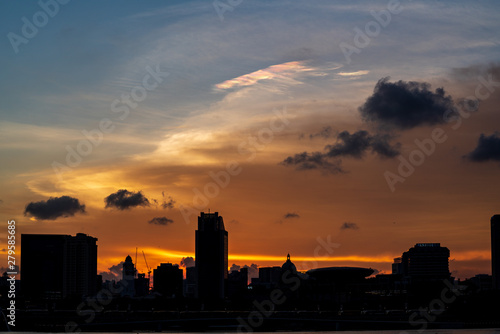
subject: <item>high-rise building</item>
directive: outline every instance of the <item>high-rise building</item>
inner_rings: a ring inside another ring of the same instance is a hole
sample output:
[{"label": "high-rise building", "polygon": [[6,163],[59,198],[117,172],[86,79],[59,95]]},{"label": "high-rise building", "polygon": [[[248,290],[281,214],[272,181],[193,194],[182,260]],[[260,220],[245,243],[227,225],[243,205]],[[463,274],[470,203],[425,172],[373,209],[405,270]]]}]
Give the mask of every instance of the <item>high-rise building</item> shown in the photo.
[{"label": "high-rise building", "polygon": [[121,293],[122,296],[134,297],[135,295],[135,281],[134,283],[135,275],[135,267],[129,254],[126,258],[122,268],[122,283],[123,289]]},{"label": "high-rise building", "polygon": [[95,295],[97,283],[97,239],[78,232],[76,236],[67,235],[21,234],[21,285],[25,296],[30,298],[55,299]]},{"label": "high-rise building", "polygon": [[394,262],[392,264],[392,274],[396,275],[397,274],[401,274],[403,273],[403,269],[402,258],[400,257],[396,257],[398,258],[394,258]]},{"label": "high-rise building", "polygon": [[404,252],[401,258],[402,266],[402,274],[405,276],[410,277],[412,281],[419,281],[450,279],[449,264],[449,259],[450,253],[449,249],[445,247],[441,247],[439,243],[419,243],[405,252]]},{"label": "high-rise building", "polygon": [[195,254],[198,289],[198,298],[207,301],[215,301],[225,298],[225,286],[228,275],[228,233],[224,227],[223,218],[216,213],[205,213],[201,212],[198,218],[198,230],[195,231],[196,247]]},{"label": "high-rise building", "polygon": [[155,292],[159,293],[163,296],[169,298],[178,298],[183,296],[183,270],[179,268],[177,264],[174,265],[170,263],[161,263],[157,268],[153,270],[153,287]]},{"label": "high-rise building", "polygon": [[492,272],[492,280],[493,288],[500,289],[500,215],[495,215],[491,217],[491,250]]},{"label": "high-rise building", "polygon": [[196,268],[197,267],[194,266],[190,267],[186,267],[186,278],[184,282],[184,296],[188,298],[196,298],[197,294],[197,275]]}]

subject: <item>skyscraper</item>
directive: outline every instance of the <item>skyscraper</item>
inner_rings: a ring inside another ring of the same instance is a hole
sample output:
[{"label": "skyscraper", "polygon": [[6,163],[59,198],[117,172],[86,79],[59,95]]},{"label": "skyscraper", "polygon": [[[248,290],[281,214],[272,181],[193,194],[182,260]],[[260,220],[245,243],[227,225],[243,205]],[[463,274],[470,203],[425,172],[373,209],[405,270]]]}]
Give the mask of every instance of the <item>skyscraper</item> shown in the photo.
[{"label": "skyscraper", "polygon": [[414,281],[423,281],[448,279],[450,278],[449,265],[449,259],[450,253],[449,249],[445,247],[441,247],[439,243],[418,243],[407,251],[403,253],[401,260],[402,264],[403,275],[409,277]]},{"label": "skyscraper", "polygon": [[225,286],[228,275],[228,233],[224,227],[223,218],[216,213],[205,213],[201,212],[198,218],[198,230],[195,231],[196,247],[195,254],[198,288],[198,298],[207,301],[213,301],[225,298]]},{"label": "skyscraper", "polygon": [[121,293],[122,296],[134,297],[135,295],[135,267],[129,254],[126,258],[122,268],[122,284],[124,288],[123,289]]},{"label": "skyscraper", "polygon": [[492,272],[493,288],[500,289],[500,215],[495,215],[491,217],[491,250]]},{"label": "skyscraper", "polygon": [[176,264],[174,265],[170,263],[161,263],[157,268],[153,270],[153,281],[154,291],[161,294],[163,296],[169,298],[178,298],[183,296],[183,270]]},{"label": "skyscraper", "polygon": [[30,298],[57,299],[68,297],[79,297],[87,295],[95,295],[97,279],[97,239],[78,232],[77,236],[63,235],[21,234],[21,284],[24,295]]}]

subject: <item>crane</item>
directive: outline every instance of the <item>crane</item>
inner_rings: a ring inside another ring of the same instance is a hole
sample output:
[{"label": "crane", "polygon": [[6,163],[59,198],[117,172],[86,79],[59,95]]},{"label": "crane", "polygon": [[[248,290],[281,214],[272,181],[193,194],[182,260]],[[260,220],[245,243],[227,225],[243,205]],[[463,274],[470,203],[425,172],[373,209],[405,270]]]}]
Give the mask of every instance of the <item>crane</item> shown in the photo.
[{"label": "crane", "polygon": [[146,265],[146,266],[148,270],[148,279],[150,279],[151,269],[148,264],[146,258],[146,257],[143,249],[142,251]]}]

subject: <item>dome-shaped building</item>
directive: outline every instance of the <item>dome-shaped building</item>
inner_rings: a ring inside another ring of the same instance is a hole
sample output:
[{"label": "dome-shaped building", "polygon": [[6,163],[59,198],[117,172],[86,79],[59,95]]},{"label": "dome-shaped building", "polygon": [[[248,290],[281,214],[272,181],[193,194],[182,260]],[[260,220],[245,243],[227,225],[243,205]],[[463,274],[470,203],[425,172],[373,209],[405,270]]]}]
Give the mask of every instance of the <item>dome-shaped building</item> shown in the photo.
[{"label": "dome-shaped building", "polygon": [[287,254],[287,258],[286,262],[282,265],[282,271],[283,273],[289,271],[292,273],[297,273],[297,270],[295,265],[291,262],[290,258],[290,254]]}]

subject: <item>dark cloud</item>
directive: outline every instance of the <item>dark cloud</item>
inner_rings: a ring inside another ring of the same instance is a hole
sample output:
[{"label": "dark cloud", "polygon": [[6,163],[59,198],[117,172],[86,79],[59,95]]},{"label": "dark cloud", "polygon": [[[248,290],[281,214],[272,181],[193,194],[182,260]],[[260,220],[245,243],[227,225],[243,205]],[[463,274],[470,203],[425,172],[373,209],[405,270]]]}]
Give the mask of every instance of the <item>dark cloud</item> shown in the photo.
[{"label": "dark cloud", "polygon": [[190,267],[194,267],[195,265],[195,261],[193,257],[184,257],[181,259],[180,266],[183,267],[187,268]]},{"label": "dark cloud", "polygon": [[465,157],[471,161],[478,162],[482,162],[492,160],[496,161],[500,161],[500,133],[497,132],[489,136],[482,134],[480,135],[477,146],[474,150],[467,155]]},{"label": "dark cloud", "polygon": [[331,126],[327,126],[318,132],[314,134],[310,134],[308,138],[313,139],[317,137],[328,138],[333,137],[334,133],[333,128],[332,130]]},{"label": "dark cloud", "polygon": [[175,201],[172,197],[168,196],[168,201],[164,199],[162,204],[162,208],[165,209],[170,209],[174,208]]},{"label": "dark cloud", "polygon": [[342,168],[341,164],[341,160],[329,161],[325,155],[325,154],[318,152],[306,153],[308,152],[302,152],[288,157],[279,164],[286,166],[294,166],[298,170],[308,170],[317,169],[322,171],[326,173],[336,174],[345,172]]},{"label": "dark cloud", "polygon": [[[361,130],[351,134],[347,131],[343,131],[337,135],[337,142],[331,145],[325,146],[325,153],[319,152],[311,152],[313,153],[303,152],[290,156],[280,163],[285,166],[295,166],[297,170],[303,170],[318,169],[329,173],[336,174],[345,172],[342,168],[342,160],[337,159],[341,157],[350,157],[360,159],[364,157],[365,153],[369,150],[374,153],[383,158],[393,158],[400,154],[400,144],[391,145],[390,141],[394,138],[388,134],[382,134],[370,135],[366,130]],[[338,158],[335,160],[331,159]]]},{"label": "dark cloud", "polygon": [[137,192],[131,192],[125,189],[121,189],[115,193],[111,194],[105,198],[106,208],[114,207],[120,210],[123,210],[139,206],[149,206],[150,204],[149,200],[143,195],[141,191]]},{"label": "dark cloud", "polygon": [[377,134],[371,138],[371,145],[372,152],[378,154],[379,157],[384,158],[394,158],[400,154],[400,150],[401,144],[399,143],[391,146],[390,142],[393,138],[393,136],[386,134]]},{"label": "dark cloud", "polygon": [[231,272],[234,271],[239,271],[241,267],[241,266],[234,264],[232,264],[229,271]]},{"label": "dark cloud", "polygon": [[117,281],[121,280],[122,276],[122,272],[124,261],[121,261],[121,262],[108,268],[108,271],[104,272],[100,272],[99,275],[103,275],[102,276],[103,281],[107,281],[105,280],[112,281]]},{"label": "dark cloud", "polygon": [[60,217],[66,217],[73,216],[77,213],[85,213],[85,205],[80,203],[78,199],[67,196],[63,196],[59,197],[50,197],[47,201],[31,202],[25,206],[24,216],[28,216],[28,215],[40,220],[54,220]]},{"label": "dark cloud", "polygon": [[286,213],[283,217],[285,219],[295,218],[299,218],[301,216],[298,214],[293,212],[291,213],[290,212]]},{"label": "dark cloud", "polygon": [[389,76],[378,81],[374,89],[374,92],[359,109],[362,116],[365,121],[375,122],[382,126],[394,127],[400,129],[410,129],[422,125],[429,125],[445,123],[445,112],[456,110],[451,96],[447,96],[443,88],[437,88],[434,92],[430,91],[430,84],[424,82],[400,81],[393,83],[388,82]]},{"label": "dark cloud", "polygon": [[151,224],[160,225],[166,225],[170,224],[174,222],[173,220],[165,217],[156,217],[152,219],[147,223]]},{"label": "dark cloud", "polygon": [[341,225],[340,229],[342,230],[351,229],[355,230],[359,229],[358,225],[356,223],[350,222],[345,222]]}]

